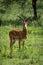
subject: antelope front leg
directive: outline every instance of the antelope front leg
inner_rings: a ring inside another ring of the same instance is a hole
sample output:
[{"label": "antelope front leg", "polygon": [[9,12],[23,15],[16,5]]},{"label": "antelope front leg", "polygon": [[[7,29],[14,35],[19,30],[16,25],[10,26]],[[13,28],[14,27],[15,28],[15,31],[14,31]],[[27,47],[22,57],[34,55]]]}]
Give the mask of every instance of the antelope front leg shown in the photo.
[{"label": "antelope front leg", "polygon": [[20,48],[20,43],[21,41],[19,39],[19,50]]},{"label": "antelope front leg", "polygon": [[25,40],[24,39],[22,45],[23,47],[24,49],[24,44]]}]

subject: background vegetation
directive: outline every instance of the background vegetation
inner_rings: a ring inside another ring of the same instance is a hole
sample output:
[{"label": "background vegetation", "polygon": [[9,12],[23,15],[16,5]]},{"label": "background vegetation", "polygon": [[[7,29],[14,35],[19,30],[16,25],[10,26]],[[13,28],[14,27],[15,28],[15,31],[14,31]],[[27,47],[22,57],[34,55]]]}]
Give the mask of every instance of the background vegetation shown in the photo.
[{"label": "background vegetation", "polygon": [[[37,20],[33,19],[33,11],[32,4],[32,0],[24,0],[20,1],[22,0],[0,0],[0,22],[1,26],[0,27],[0,65],[43,65],[43,0],[38,0],[37,3],[37,7],[38,19]],[[22,27],[22,23],[20,19],[18,18],[18,14],[23,14],[25,16],[24,19],[25,17],[29,18],[28,21],[28,30],[27,28],[28,34],[28,38],[26,39],[24,48],[23,50],[22,45],[21,43],[21,48],[19,52],[18,45],[18,41],[16,41],[15,45],[13,47],[13,56],[12,60],[9,56],[10,50],[10,46],[9,41],[10,43],[9,38],[9,31],[13,29],[20,29],[21,31]],[[25,2],[22,8],[22,1],[23,1]]]}]

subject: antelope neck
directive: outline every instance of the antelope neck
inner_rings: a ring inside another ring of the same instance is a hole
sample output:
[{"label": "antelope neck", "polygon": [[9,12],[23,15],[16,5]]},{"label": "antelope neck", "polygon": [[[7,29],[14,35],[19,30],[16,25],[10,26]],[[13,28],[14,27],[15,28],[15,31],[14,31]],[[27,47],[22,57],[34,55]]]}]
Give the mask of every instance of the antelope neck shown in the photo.
[{"label": "antelope neck", "polygon": [[25,29],[23,29],[23,37],[26,38],[27,38],[27,30]]}]

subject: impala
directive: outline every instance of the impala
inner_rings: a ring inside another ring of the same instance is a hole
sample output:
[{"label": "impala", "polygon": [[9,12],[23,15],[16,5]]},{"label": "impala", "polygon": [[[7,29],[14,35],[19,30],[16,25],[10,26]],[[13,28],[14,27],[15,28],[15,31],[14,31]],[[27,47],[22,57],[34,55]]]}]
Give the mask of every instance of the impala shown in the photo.
[{"label": "impala", "polygon": [[9,32],[10,42],[10,55],[12,58],[12,52],[13,44],[14,44],[17,39],[19,41],[18,45],[19,43],[19,50],[20,48],[20,44],[22,40],[23,42],[23,46],[24,48],[24,44],[26,37],[27,39],[27,21],[24,20],[22,23],[23,25],[23,29],[21,30],[12,30]]}]

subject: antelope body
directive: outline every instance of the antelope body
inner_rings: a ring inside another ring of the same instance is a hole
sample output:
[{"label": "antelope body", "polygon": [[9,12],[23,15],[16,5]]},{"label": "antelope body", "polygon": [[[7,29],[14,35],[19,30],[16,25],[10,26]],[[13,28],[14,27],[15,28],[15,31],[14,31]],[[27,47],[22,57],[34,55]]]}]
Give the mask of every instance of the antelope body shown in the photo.
[{"label": "antelope body", "polygon": [[27,37],[27,22],[25,20],[23,23],[23,29],[21,30],[12,30],[9,32],[10,42],[10,55],[12,58],[12,49],[13,45],[17,39],[19,42],[19,50],[20,48],[20,44],[22,40],[23,42],[23,48],[24,46],[24,41]]}]

